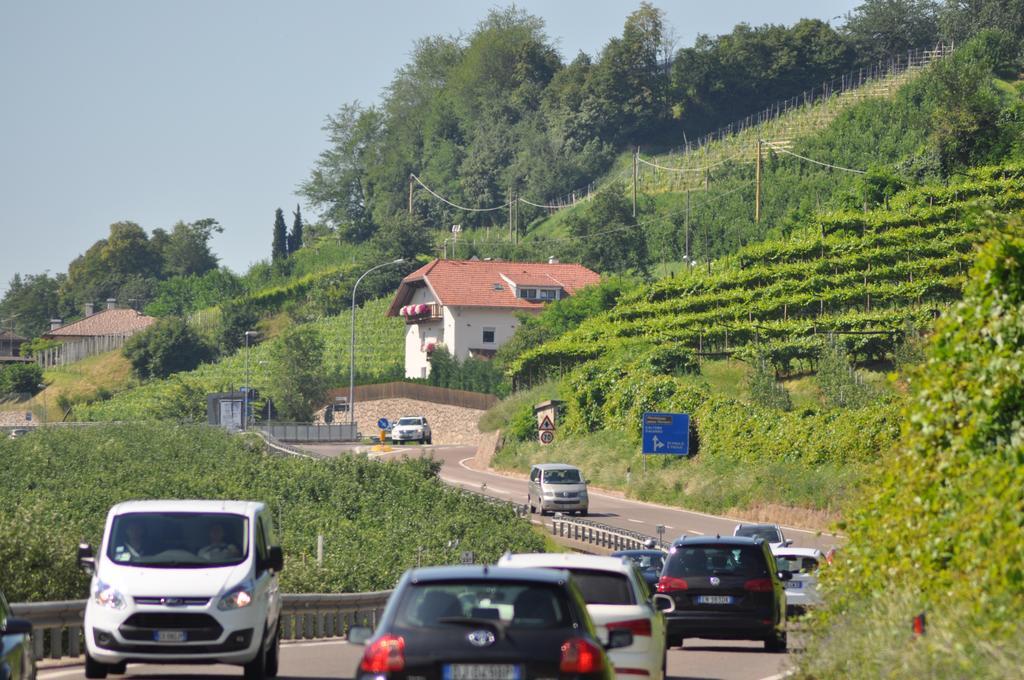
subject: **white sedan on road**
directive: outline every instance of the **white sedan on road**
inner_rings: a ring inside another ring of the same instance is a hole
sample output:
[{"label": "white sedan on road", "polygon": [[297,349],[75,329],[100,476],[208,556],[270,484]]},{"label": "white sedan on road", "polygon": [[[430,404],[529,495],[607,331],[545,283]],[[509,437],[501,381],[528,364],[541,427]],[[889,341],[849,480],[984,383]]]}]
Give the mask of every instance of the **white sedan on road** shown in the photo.
[{"label": "white sedan on road", "polygon": [[822,604],[822,599],[817,589],[817,571],[824,558],[819,550],[811,548],[797,548],[787,547],[773,550],[773,554],[776,560],[778,570],[790,572],[793,578],[784,582],[787,599],[787,608],[798,611]]},{"label": "white sedan on road", "polygon": [[654,680],[664,680],[666,659],[666,626],[663,612],[674,610],[674,603],[669,597],[659,594],[652,595],[646,583],[628,558],[586,555],[570,553],[541,553],[535,554],[507,554],[499,560],[498,566],[507,567],[546,568],[563,569],[569,571],[581,592],[600,639],[607,644],[609,630],[629,630],[633,635],[633,645],[611,650],[607,654],[614,665],[617,676],[644,677]]},{"label": "white sedan on road", "polygon": [[428,444],[432,443],[432,432],[426,417],[422,416],[406,416],[400,418],[397,422],[393,424],[390,433],[390,437],[393,443],[399,444],[408,441],[417,441],[421,444]]}]

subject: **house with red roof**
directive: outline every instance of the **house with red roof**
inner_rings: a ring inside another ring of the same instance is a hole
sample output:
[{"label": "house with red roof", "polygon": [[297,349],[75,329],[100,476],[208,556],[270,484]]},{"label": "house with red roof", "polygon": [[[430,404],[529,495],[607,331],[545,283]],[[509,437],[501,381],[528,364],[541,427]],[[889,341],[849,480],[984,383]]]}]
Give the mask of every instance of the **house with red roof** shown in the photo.
[{"label": "house with red roof", "polygon": [[563,264],[553,260],[547,263],[523,263],[481,260],[443,260],[432,261],[404,278],[387,313],[404,318],[406,325],[405,350],[405,376],[411,378],[423,378],[429,374],[429,354],[442,345],[458,359],[493,357],[498,348],[512,337],[517,325],[517,312],[539,313],[546,303],[567,297],[584,287],[601,281],[598,274],[578,264]]}]

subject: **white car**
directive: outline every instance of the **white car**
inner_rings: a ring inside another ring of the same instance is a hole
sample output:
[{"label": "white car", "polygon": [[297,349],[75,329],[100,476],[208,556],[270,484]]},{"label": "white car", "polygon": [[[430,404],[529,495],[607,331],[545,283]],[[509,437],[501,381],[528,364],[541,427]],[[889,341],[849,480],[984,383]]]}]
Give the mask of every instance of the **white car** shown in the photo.
[{"label": "white car", "polygon": [[588,612],[594,623],[599,638],[607,645],[610,630],[629,630],[633,635],[633,645],[610,650],[608,654],[619,676],[640,676],[656,680],[664,680],[666,657],[666,625],[663,613],[674,610],[674,602],[670,597],[660,594],[653,595],[629,558],[586,555],[570,553],[539,553],[535,554],[507,554],[499,560],[498,566],[510,567],[563,569],[569,571],[583,595]]},{"label": "white car", "polygon": [[792,544],[792,540],[787,540],[784,536],[782,529],[778,524],[768,524],[742,523],[736,525],[733,535],[739,537],[760,538],[768,542],[772,551],[787,547]]},{"label": "white car", "polygon": [[392,443],[403,443],[407,441],[417,441],[421,444],[432,444],[432,432],[426,417],[422,416],[406,416],[401,418],[391,426],[390,436]]},{"label": "white car", "polygon": [[787,608],[798,611],[822,604],[822,599],[817,589],[817,571],[824,558],[820,550],[809,548],[798,548],[786,547],[773,551],[779,571],[786,571],[792,573],[792,578],[784,583],[787,599]]},{"label": "white car", "polygon": [[108,673],[123,674],[128,661],[147,663],[223,663],[243,666],[245,680],[260,680],[277,674],[280,642],[279,619],[281,604],[277,574],[284,564],[281,549],[276,543],[269,510],[263,503],[246,501],[164,500],[126,502],[113,506],[107,516],[103,539],[97,555],[89,544],[79,545],[78,564],[92,576],[84,615],[85,677],[104,678]]}]

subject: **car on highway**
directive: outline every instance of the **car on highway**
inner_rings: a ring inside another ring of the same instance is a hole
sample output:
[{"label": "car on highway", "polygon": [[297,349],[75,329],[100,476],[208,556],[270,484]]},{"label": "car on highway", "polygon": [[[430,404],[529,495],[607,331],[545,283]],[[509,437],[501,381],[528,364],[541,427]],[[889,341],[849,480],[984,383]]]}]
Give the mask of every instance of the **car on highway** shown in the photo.
[{"label": "car on highway", "polygon": [[601,556],[570,553],[538,553],[534,554],[507,554],[498,560],[498,565],[504,567],[563,569],[571,573],[581,592],[600,639],[605,642],[612,631],[626,630],[632,633],[633,643],[608,652],[618,676],[642,676],[657,680],[664,680],[666,667],[666,627],[664,611],[671,611],[674,605],[670,597],[652,593],[630,559],[622,557]]},{"label": "car on highway", "polygon": [[787,605],[790,613],[798,613],[822,603],[822,599],[817,587],[819,566],[824,562],[824,556],[819,550],[811,548],[790,548],[775,549],[774,554],[778,570],[792,573],[791,579],[785,582],[787,598]]},{"label": "car on highway", "polygon": [[665,551],[654,549],[638,549],[636,550],[623,550],[610,553],[614,557],[625,557],[631,560],[640,572],[650,588],[654,591],[660,577],[666,555]]},{"label": "car on highway", "polygon": [[33,649],[32,626],[30,622],[24,619],[14,617],[11,609],[2,591],[0,591],[0,677],[4,680],[34,680],[36,676],[36,662]]},{"label": "car on highway", "polygon": [[543,516],[549,512],[571,512],[586,516],[589,511],[589,498],[586,480],[578,467],[559,463],[547,463],[532,465],[528,483],[527,505],[531,513],[539,511]]},{"label": "car on highway", "polygon": [[767,651],[785,651],[787,646],[785,581],[790,578],[789,572],[779,572],[768,543],[761,538],[703,536],[679,538],[672,544],[657,590],[674,598],[675,610],[667,614],[668,646],[682,646],[686,638],[762,640]]},{"label": "car on highway", "polygon": [[79,545],[78,564],[91,576],[83,627],[86,648],[84,670],[86,678],[104,678],[109,673],[124,674],[127,662],[160,663],[223,663],[243,666],[246,680],[258,680],[278,674],[281,598],[277,580],[284,563],[267,506],[262,502],[205,500],[148,500],[119,503],[109,510],[98,554],[89,544]]},{"label": "car on highway", "polygon": [[408,441],[417,441],[421,444],[432,444],[432,431],[426,417],[422,416],[403,416],[392,424],[389,435],[392,443],[399,444],[403,444]]},{"label": "car on highway", "polygon": [[383,680],[389,678],[428,678],[440,680],[531,680],[535,678],[580,678],[611,680],[615,675],[605,651],[633,643],[630,631],[618,629],[606,645],[601,645],[574,578],[564,571],[541,569],[512,569],[490,566],[469,565],[419,568],[407,571],[398,583],[375,630],[356,626],[349,630],[349,643],[366,645],[354,675],[359,680]]},{"label": "car on highway", "polygon": [[768,542],[772,550],[774,550],[792,545],[792,540],[786,539],[780,525],[776,524],[760,523],[741,523],[736,525],[733,535],[741,537],[749,537],[760,538]]}]

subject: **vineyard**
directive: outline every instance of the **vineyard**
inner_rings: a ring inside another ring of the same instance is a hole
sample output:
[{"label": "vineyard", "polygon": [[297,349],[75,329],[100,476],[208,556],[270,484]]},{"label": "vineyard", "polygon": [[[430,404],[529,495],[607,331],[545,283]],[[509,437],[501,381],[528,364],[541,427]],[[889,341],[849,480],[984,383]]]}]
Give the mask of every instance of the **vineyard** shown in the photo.
[{"label": "vineyard", "polygon": [[946,305],[960,297],[979,237],[969,226],[968,214],[977,205],[1008,213],[1024,210],[1024,165],[977,168],[956,184],[929,186],[904,192],[891,201],[888,209],[861,213],[843,212],[822,215],[799,236],[750,246],[718,262],[710,276],[698,269],[665,279],[626,294],[611,311],[583,322],[578,328],[549,343],[526,351],[509,364],[509,372],[519,385],[531,384],[605,355],[631,356],[645,348],[666,345],[687,349],[697,357],[766,358],[779,369],[812,368],[824,341],[841,342],[856,361],[880,360],[891,354],[907,326],[925,329]]},{"label": "vineyard", "polygon": [[[115,503],[138,498],[195,498],[263,500],[270,506],[286,556],[281,588],[286,592],[345,592],[390,589],[404,570],[412,566],[457,562],[461,550],[473,551],[481,562],[494,562],[504,551],[543,551],[544,539],[516,517],[513,510],[446,487],[437,478],[438,464],[425,460],[385,463],[344,456],[326,462],[264,454],[262,441],[230,435],[216,428],[158,423],[130,424],[48,428],[16,440],[0,439],[0,455],[6,463],[0,480],[0,579],[7,597],[17,602],[84,598],[89,580],[75,565],[75,546],[82,541],[99,544],[107,509]],[[316,562],[318,534],[324,537],[324,563]]]},{"label": "vineyard", "polygon": [[[246,350],[239,351],[215,363],[202,365],[193,371],[176,374],[165,380],[152,381],[118,394],[109,400],[76,406],[74,416],[76,420],[113,421],[160,419],[191,421],[205,421],[206,393],[236,389],[245,383]],[[361,382],[391,379],[401,373],[404,347],[404,324],[401,319],[384,316],[391,300],[382,298],[365,303],[356,313],[357,336],[356,351],[357,380]],[[325,366],[331,386],[347,383],[350,360],[350,315],[327,317],[309,323],[323,338],[325,345]],[[252,347],[249,352],[249,374],[252,386],[261,391],[266,381],[266,368],[272,341]]]}]

